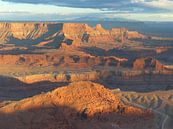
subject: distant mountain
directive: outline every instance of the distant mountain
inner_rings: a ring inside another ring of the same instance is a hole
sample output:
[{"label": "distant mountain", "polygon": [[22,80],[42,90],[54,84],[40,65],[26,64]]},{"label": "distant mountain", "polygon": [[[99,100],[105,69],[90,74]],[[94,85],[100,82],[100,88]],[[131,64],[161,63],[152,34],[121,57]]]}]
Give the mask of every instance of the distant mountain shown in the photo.
[{"label": "distant mountain", "polygon": [[91,16],[84,16],[86,17],[82,17],[74,19],[73,21],[115,21],[128,22],[135,22],[137,21],[129,19],[123,18],[111,18],[105,17]]}]

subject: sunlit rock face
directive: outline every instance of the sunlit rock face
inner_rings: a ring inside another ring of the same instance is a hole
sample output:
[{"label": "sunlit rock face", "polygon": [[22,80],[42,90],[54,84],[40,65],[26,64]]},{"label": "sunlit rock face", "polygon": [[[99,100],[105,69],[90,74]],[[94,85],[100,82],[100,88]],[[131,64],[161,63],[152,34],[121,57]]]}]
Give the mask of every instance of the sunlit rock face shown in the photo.
[{"label": "sunlit rock face", "polygon": [[[27,23],[0,23],[0,31],[1,29],[0,36],[0,40],[1,44],[9,42],[9,43],[13,43],[13,42],[22,40],[26,42],[24,43],[29,43],[29,40],[30,44],[38,44],[41,42],[45,42],[49,43],[54,41],[58,41],[60,42],[70,40],[74,41],[74,40],[90,42],[97,42],[101,41],[103,42],[107,42],[109,41],[114,42],[118,40],[123,43],[127,38],[143,38],[145,37],[141,34],[137,32],[130,32],[125,28],[114,28],[110,30],[108,30],[104,29],[99,23],[95,28],[93,28],[86,24],[78,23],[36,23],[32,22],[30,23],[25,22]],[[42,44],[45,45],[46,43]],[[35,42],[33,43],[31,43],[31,42]]]},{"label": "sunlit rock face", "polygon": [[136,31],[129,31],[128,34],[128,38],[131,39],[135,38],[139,38],[144,39],[142,38],[146,38],[148,37]]},{"label": "sunlit rock face", "polygon": [[143,70],[148,68],[153,70],[160,71],[165,70],[165,68],[163,64],[162,64],[157,60],[153,58],[149,57],[145,58],[140,58],[135,60],[133,64],[133,69],[138,70]]},{"label": "sunlit rock face", "polygon": [[48,33],[48,26],[44,23],[1,23],[0,26],[1,33],[0,37],[1,41],[9,41],[12,37],[17,39],[24,40],[29,39],[33,39],[33,40],[38,38],[45,34],[47,31]]},{"label": "sunlit rock face", "polygon": [[49,128],[54,129],[89,129],[91,128],[95,129],[99,128],[108,129],[106,128],[113,129],[116,127],[126,129],[138,129],[139,127],[142,129],[150,128],[151,129],[156,129],[154,122],[154,115],[151,111],[133,107],[131,106],[125,105],[118,99],[116,95],[112,94],[111,91],[98,84],[89,82],[79,82],[77,83],[73,83],[65,87],[59,88],[53,91],[39,95],[26,99],[16,102],[14,102],[1,108],[0,109],[0,128],[7,129],[11,128],[20,129],[26,128],[39,129],[45,129]]}]

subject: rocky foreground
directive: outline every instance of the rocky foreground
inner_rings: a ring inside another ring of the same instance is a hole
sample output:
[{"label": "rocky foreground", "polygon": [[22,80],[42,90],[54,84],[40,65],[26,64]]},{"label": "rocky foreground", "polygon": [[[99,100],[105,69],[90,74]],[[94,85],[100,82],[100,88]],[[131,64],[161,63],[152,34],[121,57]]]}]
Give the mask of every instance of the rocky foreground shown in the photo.
[{"label": "rocky foreground", "polygon": [[121,102],[116,95],[112,94],[110,90],[106,89],[101,85],[95,83],[87,82],[76,82],[78,83],[73,83],[65,87],[59,88],[47,93],[41,94],[36,96],[12,103],[0,108],[0,128],[7,129],[82,129],[116,129],[157,129],[155,122],[155,116],[150,110],[146,110],[126,105]]}]

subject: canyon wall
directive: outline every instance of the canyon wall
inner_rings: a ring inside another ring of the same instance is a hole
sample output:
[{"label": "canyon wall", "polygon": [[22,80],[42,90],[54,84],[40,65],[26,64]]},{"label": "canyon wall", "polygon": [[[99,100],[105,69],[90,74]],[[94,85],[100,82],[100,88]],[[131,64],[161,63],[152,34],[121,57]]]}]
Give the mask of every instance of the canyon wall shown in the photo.
[{"label": "canyon wall", "polygon": [[128,39],[142,38],[143,39],[148,37],[136,31],[128,31]]},{"label": "canyon wall", "polygon": [[90,72],[72,73],[60,73],[44,74],[40,74],[27,76],[21,77],[17,77],[18,80],[27,84],[37,83],[42,81],[57,82],[71,82],[86,81],[95,81],[99,79],[99,73],[98,73],[94,71],[90,71]]},{"label": "canyon wall", "polygon": [[119,66],[121,63],[126,62],[127,62],[127,59],[114,57],[96,57],[88,55],[75,55],[59,56],[61,55],[54,53],[56,54],[42,54],[18,55],[0,55],[0,65],[18,65],[35,66],[51,66],[49,65],[68,67],[66,66],[74,67],[78,67],[82,68],[84,67],[100,65],[101,66]]},{"label": "canyon wall", "polygon": [[159,61],[155,59],[150,57],[145,57],[147,58],[140,58],[135,60],[133,64],[133,69],[138,70],[142,70],[149,69],[153,70],[160,71],[166,70],[164,65],[159,62]]},{"label": "canyon wall", "polygon": [[20,40],[33,39],[33,40],[38,38],[45,34],[47,31],[48,33],[48,27],[46,23],[0,23],[0,38],[1,42],[6,42],[10,40],[10,38],[15,38]]},{"label": "canyon wall", "polygon": [[29,22],[27,23],[7,23],[3,22],[5,23],[0,23],[0,44],[7,43],[14,43],[22,41],[24,43],[22,44],[27,44],[36,45],[42,42],[43,45],[52,42],[64,42],[71,41],[71,42],[76,40],[80,42],[114,42],[118,41],[120,42],[124,42],[129,38],[141,38],[145,37],[141,34],[137,32],[131,32],[127,30],[129,29],[123,28],[112,28],[111,30],[107,30],[105,29],[99,24],[94,28],[93,28],[86,24],[78,23],[40,23]]},{"label": "canyon wall", "polygon": [[97,41],[104,42],[109,42],[107,41],[116,42],[116,41],[125,42],[129,37],[129,39],[134,38],[142,38],[146,37],[138,32],[130,31],[129,32],[127,28],[112,28],[111,30],[107,30],[103,28],[101,24],[97,24],[95,28],[93,28],[86,24],[72,23],[65,23],[63,26],[63,30],[65,37],[72,39],[72,40],[76,39],[80,39],[85,42],[99,42]]}]

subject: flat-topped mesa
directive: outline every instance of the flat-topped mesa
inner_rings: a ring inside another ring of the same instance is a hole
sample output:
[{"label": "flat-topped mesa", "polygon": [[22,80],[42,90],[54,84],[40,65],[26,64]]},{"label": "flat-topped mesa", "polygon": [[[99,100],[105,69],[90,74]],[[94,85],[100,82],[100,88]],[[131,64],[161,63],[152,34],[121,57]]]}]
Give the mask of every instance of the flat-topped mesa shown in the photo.
[{"label": "flat-topped mesa", "polygon": [[[111,30],[107,30],[103,28],[101,24],[97,24],[96,27],[89,32],[87,32],[88,37],[86,38],[88,38],[88,42],[114,42],[118,41],[122,42],[126,40],[127,40],[127,36],[126,35],[128,30],[124,28],[115,28]],[[122,39],[123,36],[123,41]]]},{"label": "flat-topped mesa", "polygon": [[62,31],[67,38],[76,39],[80,39],[86,34],[87,34],[92,37],[96,37],[97,36],[106,34],[109,35],[110,33],[109,31],[104,29],[101,25],[102,24],[97,24],[95,28],[90,27],[88,24],[74,23],[64,23],[63,25],[63,29]]},{"label": "flat-topped mesa", "polygon": [[131,39],[140,38],[143,39],[148,37],[136,31],[128,31],[128,39]]},{"label": "flat-topped mesa", "polygon": [[8,38],[13,38],[21,40],[32,39],[36,39],[40,37],[47,32],[48,32],[48,28],[47,24],[43,23],[0,23],[0,32],[1,30],[0,37],[1,41],[4,40],[4,41],[8,41]]},{"label": "flat-topped mesa", "polygon": [[117,42],[115,41],[125,42],[129,37],[129,39],[134,38],[143,38],[146,37],[138,32],[130,31],[129,32],[127,28],[112,28],[111,30],[107,30],[103,28],[101,24],[97,24],[95,28],[93,28],[86,24],[76,23],[64,23],[62,32],[64,33],[65,37],[70,39],[73,40],[78,40],[84,42]]},{"label": "flat-topped mesa", "polygon": [[127,30],[129,29],[123,28],[114,28],[110,30],[107,30],[102,27],[101,24],[97,24],[95,28],[83,23],[49,23],[45,22],[45,23],[38,22],[38,23],[34,22],[12,23],[7,23],[3,22],[5,23],[0,23],[0,43],[14,43],[18,42],[21,43],[28,45],[35,45],[40,44],[37,46],[43,46],[48,44],[55,43],[60,45],[62,42],[71,41],[73,44],[73,41],[78,42],[91,42],[89,43],[96,42],[115,42],[117,41],[124,42],[129,38],[141,38],[145,37],[141,34],[137,32],[131,32]]},{"label": "flat-topped mesa", "polygon": [[92,32],[93,30],[94,29],[86,24],[76,23],[65,23],[64,22],[62,31],[67,39],[68,38],[75,40],[76,39],[82,39],[84,33],[88,32]]},{"label": "flat-topped mesa", "polygon": [[33,40],[38,38],[42,36],[46,33],[48,32],[48,26],[46,24],[42,23],[30,24],[26,23],[22,24],[17,23],[13,23],[12,25],[11,23],[11,32],[13,37],[16,38],[21,39],[19,40],[31,39]]}]

